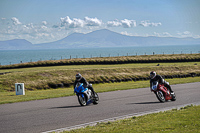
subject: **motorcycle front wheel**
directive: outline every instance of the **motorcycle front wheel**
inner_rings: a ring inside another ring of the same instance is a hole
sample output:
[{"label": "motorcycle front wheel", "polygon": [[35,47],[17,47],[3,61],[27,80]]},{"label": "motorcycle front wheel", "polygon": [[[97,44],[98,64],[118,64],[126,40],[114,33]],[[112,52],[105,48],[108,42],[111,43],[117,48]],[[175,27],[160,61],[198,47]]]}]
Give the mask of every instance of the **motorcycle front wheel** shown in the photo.
[{"label": "motorcycle front wheel", "polygon": [[78,95],[78,99],[79,103],[81,106],[85,106],[87,104],[87,100],[85,94],[84,96],[80,95]]},{"label": "motorcycle front wheel", "polygon": [[165,103],[165,98],[163,92],[161,91],[157,91],[156,94],[158,100],[163,103],[164,101]]},{"label": "motorcycle front wheel", "polygon": [[171,102],[172,101],[176,101],[176,97],[175,92],[172,96]]},{"label": "motorcycle front wheel", "polygon": [[94,100],[93,104],[98,104],[99,100],[99,97],[97,93],[95,91],[94,93]]}]

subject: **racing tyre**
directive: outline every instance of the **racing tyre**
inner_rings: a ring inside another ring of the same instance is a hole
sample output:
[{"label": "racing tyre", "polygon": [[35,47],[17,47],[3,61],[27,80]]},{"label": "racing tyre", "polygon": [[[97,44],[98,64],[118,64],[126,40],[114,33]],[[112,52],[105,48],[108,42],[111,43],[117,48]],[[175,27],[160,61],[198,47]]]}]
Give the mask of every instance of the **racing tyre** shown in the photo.
[{"label": "racing tyre", "polygon": [[163,92],[161,91],[157,91],[156,94],[158,100],[163,103],[164,101],[165,103],[165,98]]},{"label": "racing tyre", "polygon": [[97,93],[95,91],[94,93],[94,100],[93,104],[98,104],[99,102],[99,97]]},{"label": "racing tyre", "polygon": [[172,96],[171,102],[172,101],[176,101],[176,97],[175,92]]},{"label": "racing tyre", "polygon": [[85,106],[87,103],[87,99],[85,95],[83,93],[83,97],[82,95],[78,95],[78,99],[79,103],[81,106]]}]

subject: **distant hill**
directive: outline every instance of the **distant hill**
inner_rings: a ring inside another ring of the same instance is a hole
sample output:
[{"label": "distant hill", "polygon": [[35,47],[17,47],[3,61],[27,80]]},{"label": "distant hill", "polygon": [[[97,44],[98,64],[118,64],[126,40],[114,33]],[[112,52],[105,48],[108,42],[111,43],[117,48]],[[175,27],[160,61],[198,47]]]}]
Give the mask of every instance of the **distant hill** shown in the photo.
[{"label": "distant hill", "polygon": [[183,45],[200,44],[200,39],[190,38],[185,38],[165,37],[157,37],[151,36],[147,37],[131,36],[127,36],[105,29],[101,30],[97,30],[87,34],[78,33],[74,33],[60,40],[54,42],[38,44],[34,44],[34,45],[29,42],[25,40],[9,40],[12,42],[6,41],[1,41],[0,44],[0,50],[5,49],[54,49],[73,48],[88,48],[109,47],[119,47],[140,46],[152,46],[173,45]]},{"label": "distant hill", "polygon": [[200,44],[200,39],[189,38],[185,38],[165,37],[156,37],[152,36],[148,37],[128,36],[113,32],[109,30],[103,29],[104,30],[99,30],[86,34],[78,33],[74,33],[61,40],[49,43],[38,44],[36,44],[41,46],[39,47],[54,48],[85,48],[89,47],[93,48],[100,47],[120,47],[139,46],[153,46],[172,45],[177,45],[196,44]]},{"label": "distant hill", "polygon": [[0,41],[0,50],[19,50],[24,49],[22,50],[30,49],[34,48],[34,45],[30,42],[24,39],[15,39],[11,40],[5,41]]}]

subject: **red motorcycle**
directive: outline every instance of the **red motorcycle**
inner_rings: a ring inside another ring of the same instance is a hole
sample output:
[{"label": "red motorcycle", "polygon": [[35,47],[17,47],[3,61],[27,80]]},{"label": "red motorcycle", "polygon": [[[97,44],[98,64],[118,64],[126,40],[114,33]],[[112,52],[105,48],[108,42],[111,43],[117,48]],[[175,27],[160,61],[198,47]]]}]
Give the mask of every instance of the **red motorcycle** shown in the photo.
[{"label": "red motorcycle", "polygon": [[151,90],[154,92],[157,98],[160,102],[164,102],[169,100],[174,101],[176,100],[176,96],[174,92],[173,93],[172,95],[171,92],[163,85],[165,84],[160,84],[156,81],[155,80],[152,84]]}]

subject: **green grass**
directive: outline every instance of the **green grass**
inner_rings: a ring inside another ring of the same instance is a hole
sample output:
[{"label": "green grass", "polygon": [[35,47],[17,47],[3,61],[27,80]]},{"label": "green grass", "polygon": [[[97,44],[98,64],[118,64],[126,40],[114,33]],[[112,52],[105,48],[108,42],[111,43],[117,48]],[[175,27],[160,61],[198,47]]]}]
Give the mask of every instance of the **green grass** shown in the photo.
[{"label": "green grass", "polygon": [[112,122],[100,123],[95,126],[88,126],[85,128],[70,131],[66,131],[62,133],[94,133],[92,132],[99,133],[128,133],[132,132],[133,133],[158,133],[162,132],[167,133],[186,133],[184,132],[191,133],[199,133],[200,131],[200,106],[196,106],[190,105],[192,106],[187,106],[179,110],[175,109],[168,111],[151,114],[146,115],[137,117],[133,117],[128,119],[120,120]]},{"label": "green grass", "polygon": [[58,60],[52,60],[33,62],[23,63],[19,64],[7,65],[0,66],[0,69],[20,68],[25,67],[29,67],[48,66],[52,66],[67,65],[80,64],[78,65],[85,64],[110,64],[110,63],[114,64],[123,63],[123,64],[129,62],[127,63],[147,62],[145,63],[156,62],[184,62],[199,61],[200,57],[199,58],[199,54],[172,54],[170,55],[166,54],[168,55],[149,55],[131,56],[127,56],[109,57],[103,57],[85,58],[68,59]]},{"label": "green grass", "polygon": [[[68,86],[74,83],[76,73],[81,73],[85,77],[87,81],[92,82],[96,81],[107,82],[112,80],[127,79],[133,78],[132,79],[144,77],[146,78],[149,77],[150,71],[155,71],[161,75],[187,75],[193,73],[200,74],[200,62],[177,62],[172,63],[133,63],[127,64],[97,65],[63,65],[59,66],[39,67],[35,67],[33,64],[33,67],[26,68],[4,69],[0,69],[0,73],[5,73],[2,75],[0,75],[0,104],[7,103],[17,102],[50,98],[66,96],[73,95],[73,91],[72,87],[52,89],[52,85],[63,85]],[[119,57],[114,57],[83,59],[73,59],[69,61],[76,61],[87,62],[93,60],[102,60],[100,61],[107,60],[122,61],[135,59],[140,60],[153,60],[182,58],[185,59],[193,59],[199,58],[199,54],[189,54],[185,55],[165,55],[143,56]],[[94,87],[97,92],[102,92],[136,88],[149,87],[149,81],[138,81],[136,82],[115,83],[95,84],[94,83]],[[24,83],[26,95],[24,96],[15,96],[15,83]],[[191,82],[196,82],[200,81],[198,76],[197,78],[177,79],[170,82],[171,84]],[[50,63],[58,62],[60,61],[53,61]],[[159,66],[156,65],[159,64]]]},{"label": "green grass", "polygon": [[79,72],[89,81],[99,81],[115,79],[132,78],[145,77],[149,77],[149,72],[153,70],[162,75],[186,74],[193,73],[200,73],[200,62],[186,62],[184,63],[159,63],[161,65],[157,66],[158,63],[143,63],[144,64],[136,63],[129,64],[107,65],[77,65],[61,66],[43,67],[39,67],[15,69],[0,69],[0,73],[11,72],[0,76],[0,92],[7,91],[14,91],[14,84],[18,82],[19,83],[25,83],[26,90],[32,90],[51,89],[49,85],[52,84],[56,84],[65,83],[63,84],[73,83],[75,78],[75,74]]},{"label": "green grass", "polygon": [[[10,103],[26,101],[35,100],[52,98],[69,96],[74,95],[73,91],[73,87],[72,86],[68,88],[49,89],[47,90],[38,90],[30,91],[26,90],[25,93],[25,95],[16,95],[16,93],[12,91],[13,92],[6,91],[4,92],[0,92],[0,104]],[[149,87],[149,81],[139,81],[135,82],[133,81],[129,81],[129,82],[111,83],[98,84],[94,84],[93,86],[96,92],[104,92],[120,90],[134,89],[141,88]],[[167,79],[167,81],[171,84],[178,84],[185,83],[198,82],[200,81],[200,77],[193,77],[195,78],[190,78],[172,79]]]}]

